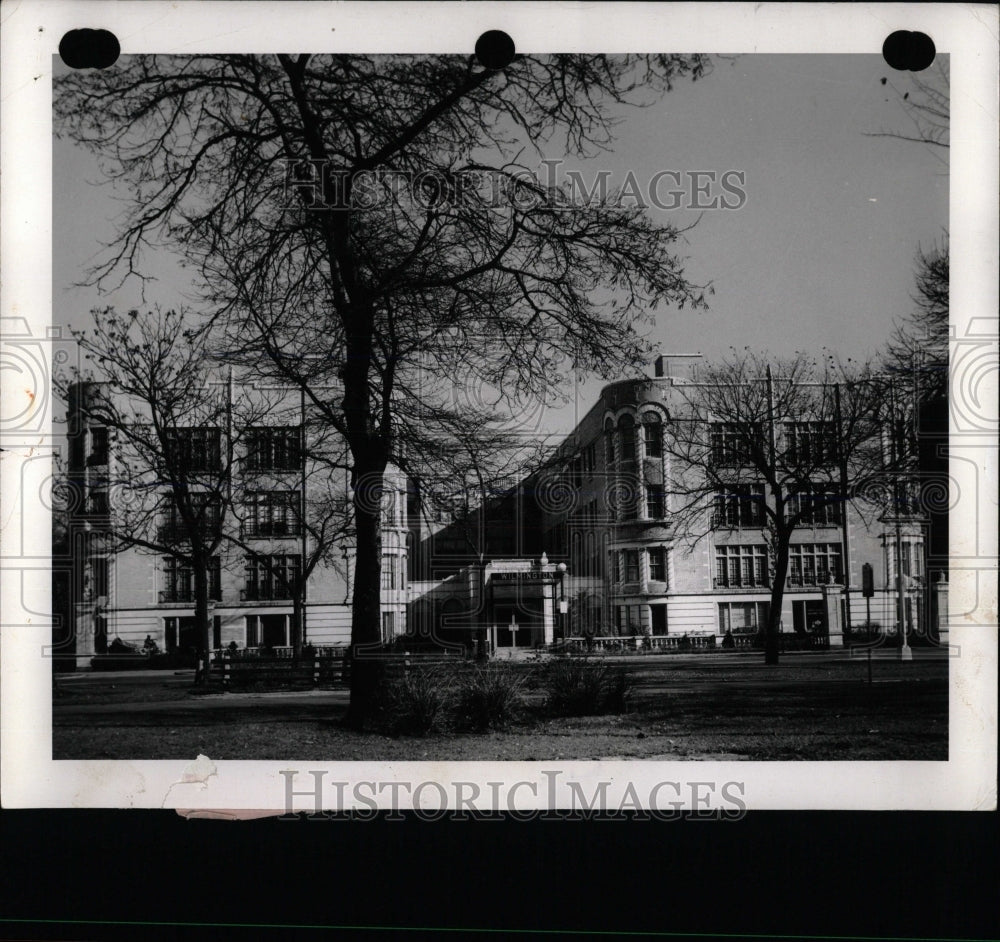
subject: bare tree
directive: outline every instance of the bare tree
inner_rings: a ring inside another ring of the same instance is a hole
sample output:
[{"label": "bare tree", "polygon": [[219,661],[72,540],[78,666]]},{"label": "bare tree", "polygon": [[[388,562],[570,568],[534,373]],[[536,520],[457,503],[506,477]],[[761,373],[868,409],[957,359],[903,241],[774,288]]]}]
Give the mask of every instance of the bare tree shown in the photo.
[{"label": "bare tree", "polygon": [[924,76],[912,75],[910,79],[912,87],[901,92],[884,76],[880,83],[894,94],[906,120],[901,128],[871,132],[867,136],[886,137],[930,145],[934,150],[945,150],[949,149],[950,115],[950,70],[946,60],[939,56],[933,69]]},{"label": "bare tree", "polygon": [[[766,664],[778,663],[781,608],[789,571],[791,537],[803,523],[843,526],[848,502],[865,494],[870,480],[883,480],[888,463],[882,439],[883,417],[887,402],[886,382],[867,366],[845,367],[830,361],[819,363],[804,355],[772,363],[764,356],[742,351],[701,372],[696,382],[674,385],[677,400],[663,437],[668,469],[664,484],[678,542],[690,549],[712,531],[732,528],[759,535],[767,553],[725,562],[726,571],[717,573],[717,579],[745,587],[770,588],[770,607],[764,634]],[[812,573],[814,581],[839,580],[846,568],[844,559],[827,559],[823,572]]]},{"label": "bare tree", "polygon": [[57,378],[56,387],[70,404],[71,436],[81,430],[74,424],[83,421],[103,431],[107,477],[97,484],[92,478],[85,489],[91,504],[85,511],[102,550],[111,554],[134,548],[164,555],[191,573],[191,585],[177,588],[184,600],[193,602],[199,642],[200,682],[207,682],[212,639],[209,606],[218,577],[214,568],[232,506],[231,478],[232,440],[228,432],[230,406],[227,384],[211,377],[200,336],[183,312],[155,310],[140,314],[136,309],[121,315],[109,308],[92,311],[92,329],[72,331],[93,369],[84,376],[79,370]]},{"label": "bare tree", "polygon": [[[342,443],[325,425],[307,422],[296,395],[291,403],[286,390],[242,386],[237,396],[231,379],[219,379],[219,365],[210,358],[205,329],[187,311],[131,311],[124,315],[105,309],[93,311],[93,328],[73,333],[93,367],[86,377],[77,372],[59,378],[59,390],[71,403],[73,416],[105,431],[109,472],[103,485],[90,480],[86,489],[94,504],[89,515],[102,551],[110,554],[138,548],[173,559],[191,578],[191,585],[173,585],[174,600],[193,602],[203,664],[197,678],[205,683],[212,646],[210,604],[217,597],[222,559],[238,553],[293,602],[292,641],[296,656],[301,656],[307,581],[319,564],[338,565],[335,550],[351,532],[350,498],[343,484],[347,467]],[[259,459],[260,437],[279,431],[290,436],[281,469]],[[276,545],[283,549],[277,558],[284,561],[289,540],[295,540],[297,565],[281,565],[273,554]],[[243,590],[253,597],[254,584]]]},{"label": "bare tree", "polygon": [[[592,154],[610,148],[618,105],[650,102],[681,77],[698,78],[708,66],[703,56],[520,56],[505,71],[486,71],[471,57],[278,56],[123,57],[114,69],[70,75],[58,83],[56,109],[60,129],[103,157],[107,177],[131,187],[132,209],[108,258],[91,273],[96,280],[142,274],[144,249],[163,240],[179,248],[197,273],[208,313],[231,326],[231,352],[302,391],[311,406],[342,435],[350,451],[356,540],[352,641],[357,646],[379,640],[381,537],[378,495],[390,461],[419,477],[419,457],[432,453],[444,423],[423,419],[464,408],[446,397],[457,375],[501,393],[494,408],[472,407],[475,422],[498,424],[511,401],[553,396],[569,369],[596,370],[609,377],[647,352],[635,325],[662,303],[702,305],[704,290],[686,280],[671,247],[679,233],[610,194],[581,204],[566,188],[544,189],[518,161],[523,150],[557,146],[560,156]],[[363,723],[372,703],[374,673],[358,669],[352,675],[350,722]]]}]

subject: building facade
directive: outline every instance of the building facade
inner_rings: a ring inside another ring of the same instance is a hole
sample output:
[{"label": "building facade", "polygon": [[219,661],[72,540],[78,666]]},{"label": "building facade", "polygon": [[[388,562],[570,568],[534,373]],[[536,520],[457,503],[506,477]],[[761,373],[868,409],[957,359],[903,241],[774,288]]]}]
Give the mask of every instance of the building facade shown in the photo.
[{"label": "building facade", "polygon": [[[698,383],[699,357],[660,357],[655,376],[609,384],[563,445],[559,471],[544,473],[537,482],[549,556],[566,562],[570,633],[662,636],[755,635],[767,622],[774,559],[765,524],[764,503],[773,500],[763,480],[720,489],[706,498],[700,518],[687,512],[697,489],[677,486],[676,449],[670,447],[689,398],[680,388]],[[804,415],[780,424],[775,433],[776,449],[829,449],[831,462],[793,499],[807,503],[793,535],[780,619],[782,633],[827,636],[832,644],[842,643],[843,634],[870,624],[893,634],[901,613],[908,632],[920,634],[927,630],[929,593],[925,565],[925,516],[914,501],[896,501],[890,508],[866,499],[840,480],[832,446],[837,431]],[[727,447],[727,424],[719,421],[710,432],[708,461],[724,460]]]},{"label": "building facade", "polygon": [[[284,396],[257,397],[253,408],[241,408],[255,393],[228,383],[218,391],[228,400],[212,425],[201,421],[174,429],[170,439],[183,454],[189,482],[215,548],[207,571],[213,648],[288,648],[293,642],[293,619],[301,617],[303,642],[318,646],[347,646],[350,641],[354,562],[347,506],[351,497],[347,475],[320,462],[300,402]],[[200,646],[194,614],[194,572],[184,557],[186,530],[169,483],[157,479],[156,469],[101,420],[100,398],[108,393],[99,383],[79,383],[70,390],[68,476],[71,483],[67,528],[75,568],[70,613],[74,651],[59,649],[82,665],[120,642],[140,650],[149,637],[161,652],[193,653]],[[405,632],[408,593],[406,491],[402,475],[390,468],[385,477],[382,512],[382,639],[388,641]],[[252,425],[239,426],[239,417],[252,417]],[[297,614],[296,596],[304,603],[301,616]]]},{"label": "building facade", "polygon": [[[705,495],[702,514],[693,514],[676,468],[676,442],[699,371],[700,357],[659,357],[653,375],[610,383],[544,468],[472,496],[459,486],[450,507],[392,468],[386,475],[383,498],[382,635],[504,654],[577,637],[640,637],[655,648],[658,638],[753,639],[767,623],[775,562],[764,509],[773,499],[764,482],[741,477],[739,485]],[[319,646],[349,645],[354,564],[350,527],[322,533],[326,548],[318,553],[317,509],[351,501],[347,475],[320,461],[303,404],[278,397],[261,410],[231,407],[244,394],[229,383],[223,421],[177,429],[178,445],[203,475],[205,491],[224,490],[226,514],[208,577],[214,648],[289,648],[298,617],[304,642]],[[915,501],[879,502],[856,493],[835,460],[835,430],[812,415],[798,415],[774,425],[774,447],[815,457],[816,475],[793,496],[800,521],[792,536],[780,620],[782,634],[836,645],[862,629],[926,636],[934,620],[926,557],[926,518]],[[77,570],[72,615],[78,663],[108,650],[114,638],[139,648],[149,636],[161,651],[187,651],[196,646],[192,572],[169,548],[171,532],[183,530],[170,502],[170,486],[156,481],[136,504],[115,496],[123,475],[136,476],[93,405],[97,384],[78,384],[71,395],[69,473],[79,499],[68,514]],[[113,515],[138,517],[149,515],[148,538],[116,553],[105,535]],[[734,454],[730,428],[719,420],[706,431],[706,460],[724,465]],[[301,616],[291,587],[304,580]]]}]

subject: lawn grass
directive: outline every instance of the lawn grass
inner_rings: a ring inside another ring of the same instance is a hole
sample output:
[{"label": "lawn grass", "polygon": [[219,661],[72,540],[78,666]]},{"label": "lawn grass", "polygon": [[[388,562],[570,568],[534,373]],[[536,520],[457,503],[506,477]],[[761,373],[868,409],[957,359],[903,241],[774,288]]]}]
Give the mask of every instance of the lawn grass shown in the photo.
[{"label": "lawn grass", "polygon": [[593,717],[553,717],[544,710],[544,690],[538,686],[527,696],[523,717],[506,731],[482,733],[453,732],[422,737],[391,736],[348,731],[340,724],[347,705],[343,692],[304,698],[216,696],[190,698],[176,682],[133,690],[119,681],[113,690],[70,688],[55,699],[53,746],[55,759],[190,759],[200,753],[219,760],[437,761],[645,759],[824,760],[947,760],[948,690],[947,661],[877,662],[869,686],[863,664],[821,660],[773,668],[762,664],[714,665],[701,659],[673,663],[666,668],[635,659],[628,664],[633,687],[628,713]]}]

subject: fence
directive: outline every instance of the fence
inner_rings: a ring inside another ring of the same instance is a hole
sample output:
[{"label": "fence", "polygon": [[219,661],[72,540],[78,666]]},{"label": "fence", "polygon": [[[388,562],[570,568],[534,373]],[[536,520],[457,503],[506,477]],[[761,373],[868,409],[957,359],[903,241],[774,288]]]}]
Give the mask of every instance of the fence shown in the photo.
[{"label": "fence", "polygon": [[716,649],[716,637],[711,631],[678,635],[646,636],[598,636],[590,638],[576,637],[568,638],[549,646],[548,650],[557,653],[593,653],[597,654],[626,653],[698,651],[708,651]]},{"label": "fence", "polygon": [[[278,686],[287,688],[350,687],[352,659],[347,647],[318,647],[310,649],[301,660],[294,659],[294,649],[290,647],[274,648],[218,649],[213,652],[212,679],[229,689]],[[353,659],[378,663],[387,677],[403,676],[411,670],[454,665],[464,662],[462,655],[442,653],[406,653],[362,652]]]},{"label": "fence", "polygon": [[[713,632],[698,632],[679,635],[651,636],[618,636],[586,638],[577,637],[569,638],[551,645],[546,649],[554,653],[576,654],[679,653],[709,653],[719,651],[755,651],[763,649],[763,640],[755,633],[734,633],[721,642]],[[779,636],[779,648],[782,653],[801,651],[821,650],[829,648],[829,637],[824,634],[811,634],[803,635],[781,632]]]}]

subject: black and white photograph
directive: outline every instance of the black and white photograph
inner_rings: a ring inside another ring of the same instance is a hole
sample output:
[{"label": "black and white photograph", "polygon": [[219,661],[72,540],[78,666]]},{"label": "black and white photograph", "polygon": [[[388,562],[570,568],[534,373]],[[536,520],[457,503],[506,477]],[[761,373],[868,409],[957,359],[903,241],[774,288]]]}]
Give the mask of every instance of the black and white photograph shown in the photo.
[{"label": "black and white photograph", "polygon": [[[955,220],[958,54],[937,35],[884,29],[876,43],[745,52],[746,42],[677,42],[656,15],[608,39],[592,28],[580,46],[510,28],[476,28],[469,14],[463,41],[368,44],[341,26],[291,52],[286,33],[260,43],[132,48],[124,32],[69,30],[51,53],[51,316],[44,323],[48,427],[38,456],[21,451],[21,490],[42,493],[31,539],[50,540],[51,564],[21,577],[46,599],[44,663],[52,764],[122,763],[125,783],[79,786],[78,800],[188,808],[397,807],[603,808],[700,806],[737,818],[758,800],[743,767],[792,769],[774,801],[829,807],[839,788],[822,769],[874,778],[867,797],[881,808],[920,801],[922,774],[996,757],[967,731],[970,715],[995,725],[995,704],[955,696],[955,677],[996,663],[986,578],[995,566],[995,466],[985,464],[995,433],[995,317],[981,273],[956,291],[950,264],[954,241],[970,263],[994,252],[969,238],[981,223]],[[214,791],[231,763],[261,763],[268,798]],[[166,793],[135,786],[147,764],[170,762]],[[349,787],[324,793],[319,770],[336,766]]]}]

